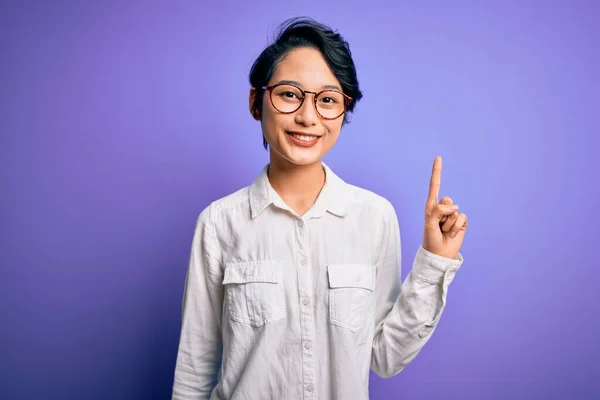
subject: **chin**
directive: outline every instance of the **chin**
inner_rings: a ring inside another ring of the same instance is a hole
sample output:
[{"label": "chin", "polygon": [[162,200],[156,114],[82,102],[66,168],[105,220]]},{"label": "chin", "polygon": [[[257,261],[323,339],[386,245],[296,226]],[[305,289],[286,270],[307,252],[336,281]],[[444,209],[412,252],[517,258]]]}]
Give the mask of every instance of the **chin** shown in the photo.
[{"label": "chin", "polygon": [[274,158],[281,163],[300,167],[312,165],[316,163],[321,163],[323,156],[320,152],[314,151],[310,152],[302,151],[296,151],[292,148],[291,151],[283,151],[275,150],[271,148],[272,153],[272,158]]},{"label": "chin", "polygon": [[312,165],[316,163],[321,163],[322,159],[321,157],[317,158],[308,159],[292,160],[288,160],[288,161],[297,166],[307,166]]},{"label": "chin", "polygon": [[310,165],[321,162],[323,156],[319,153],[317,154],[306,154],[302,155],[298,154],[286,154],[285,159],[288,163],[299,166],[305,166]]}]

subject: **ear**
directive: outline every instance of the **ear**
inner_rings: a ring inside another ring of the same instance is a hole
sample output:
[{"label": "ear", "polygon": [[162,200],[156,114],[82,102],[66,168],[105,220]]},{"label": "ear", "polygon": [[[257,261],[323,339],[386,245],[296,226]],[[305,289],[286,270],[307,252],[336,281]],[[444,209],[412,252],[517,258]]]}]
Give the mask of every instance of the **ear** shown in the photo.
[{"label": "ear", "polygon": [[257,95],[256,90],[253,86],[250,90],[249,95],[249,109],[252,116],[255,120],[260,121],[261,119],[260,111],[254,107],[254,100],[256,96]]}]

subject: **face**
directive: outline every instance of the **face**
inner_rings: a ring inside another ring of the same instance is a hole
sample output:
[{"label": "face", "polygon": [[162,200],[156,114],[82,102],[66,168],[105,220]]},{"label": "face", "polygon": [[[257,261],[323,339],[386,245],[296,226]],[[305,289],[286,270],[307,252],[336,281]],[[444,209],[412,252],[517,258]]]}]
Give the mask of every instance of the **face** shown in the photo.
[{"label": "face", "polygon": [[[267,91],[263,97],[261,121],[264,138],[269,142],[272,163],[278,163],[289,166],[303,166],[319,163],[325,154],[331,149],[338,139],[341,130],[344,114],[333,120],[322,119],[315,109],[314,94],[306,92],[306,97],[299,110],[289,114],[282,113],[274,108]],[[312,48],[297,48],[287,53],[285,57],[281,60],[267,86],[278,84],[283,81],[294,82],[300,89],[317,93],[322,90],[335,88],[341,92],[341,85],[327,64],[320,51]],[[292,93],[285,93],[286,100],[295,98]],[[331,101],[328,97],[324,102]]]}]

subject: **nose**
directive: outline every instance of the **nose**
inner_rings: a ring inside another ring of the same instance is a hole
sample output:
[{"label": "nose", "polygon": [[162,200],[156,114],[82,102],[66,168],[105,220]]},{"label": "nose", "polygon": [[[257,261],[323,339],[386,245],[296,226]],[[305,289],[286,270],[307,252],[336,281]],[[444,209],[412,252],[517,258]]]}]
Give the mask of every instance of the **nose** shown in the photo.
[{"label": "nose", "polygon": [[311,92],[305,92],[305,98],[301,107],[296,113],[295,119],[297,123],[307,126],[313,126],[317,124],[319,117],[316,112],[314,100],[316,94]]}]

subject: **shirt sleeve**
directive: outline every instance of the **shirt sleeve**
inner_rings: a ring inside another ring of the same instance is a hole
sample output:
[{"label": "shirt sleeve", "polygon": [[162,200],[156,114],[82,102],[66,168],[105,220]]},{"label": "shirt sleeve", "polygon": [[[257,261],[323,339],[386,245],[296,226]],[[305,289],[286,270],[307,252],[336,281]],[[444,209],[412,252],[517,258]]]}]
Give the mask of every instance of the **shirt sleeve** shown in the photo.
[{"label": "shirt sleeve", "polygon": [[401,283],[401,241],[397,216],[393,206],[389,203],[382,224],[382,239],[377,261],[377,269],[378,273],[375,292],[376,298],[376,312],[375,331],[372,349],[371,369],[379,376],[388,378],[397,374],[414,359],[429,339],[436,327],[445,308],[448,288],[463,261],[462,255],[458,255],[457,260],[436,255],[419,246],[412,269],[405,280]]},{"label": "shirt sleeve", "polygon": [[182,324],[175,370],[172,396],[172,400],[209,399],[216,382],[222,355],[222,337],[221,333],[222,303],[223,299],[221,257],[211,207],[210,205],[199,216],[196,224],[185,282],[182,305]]}]

